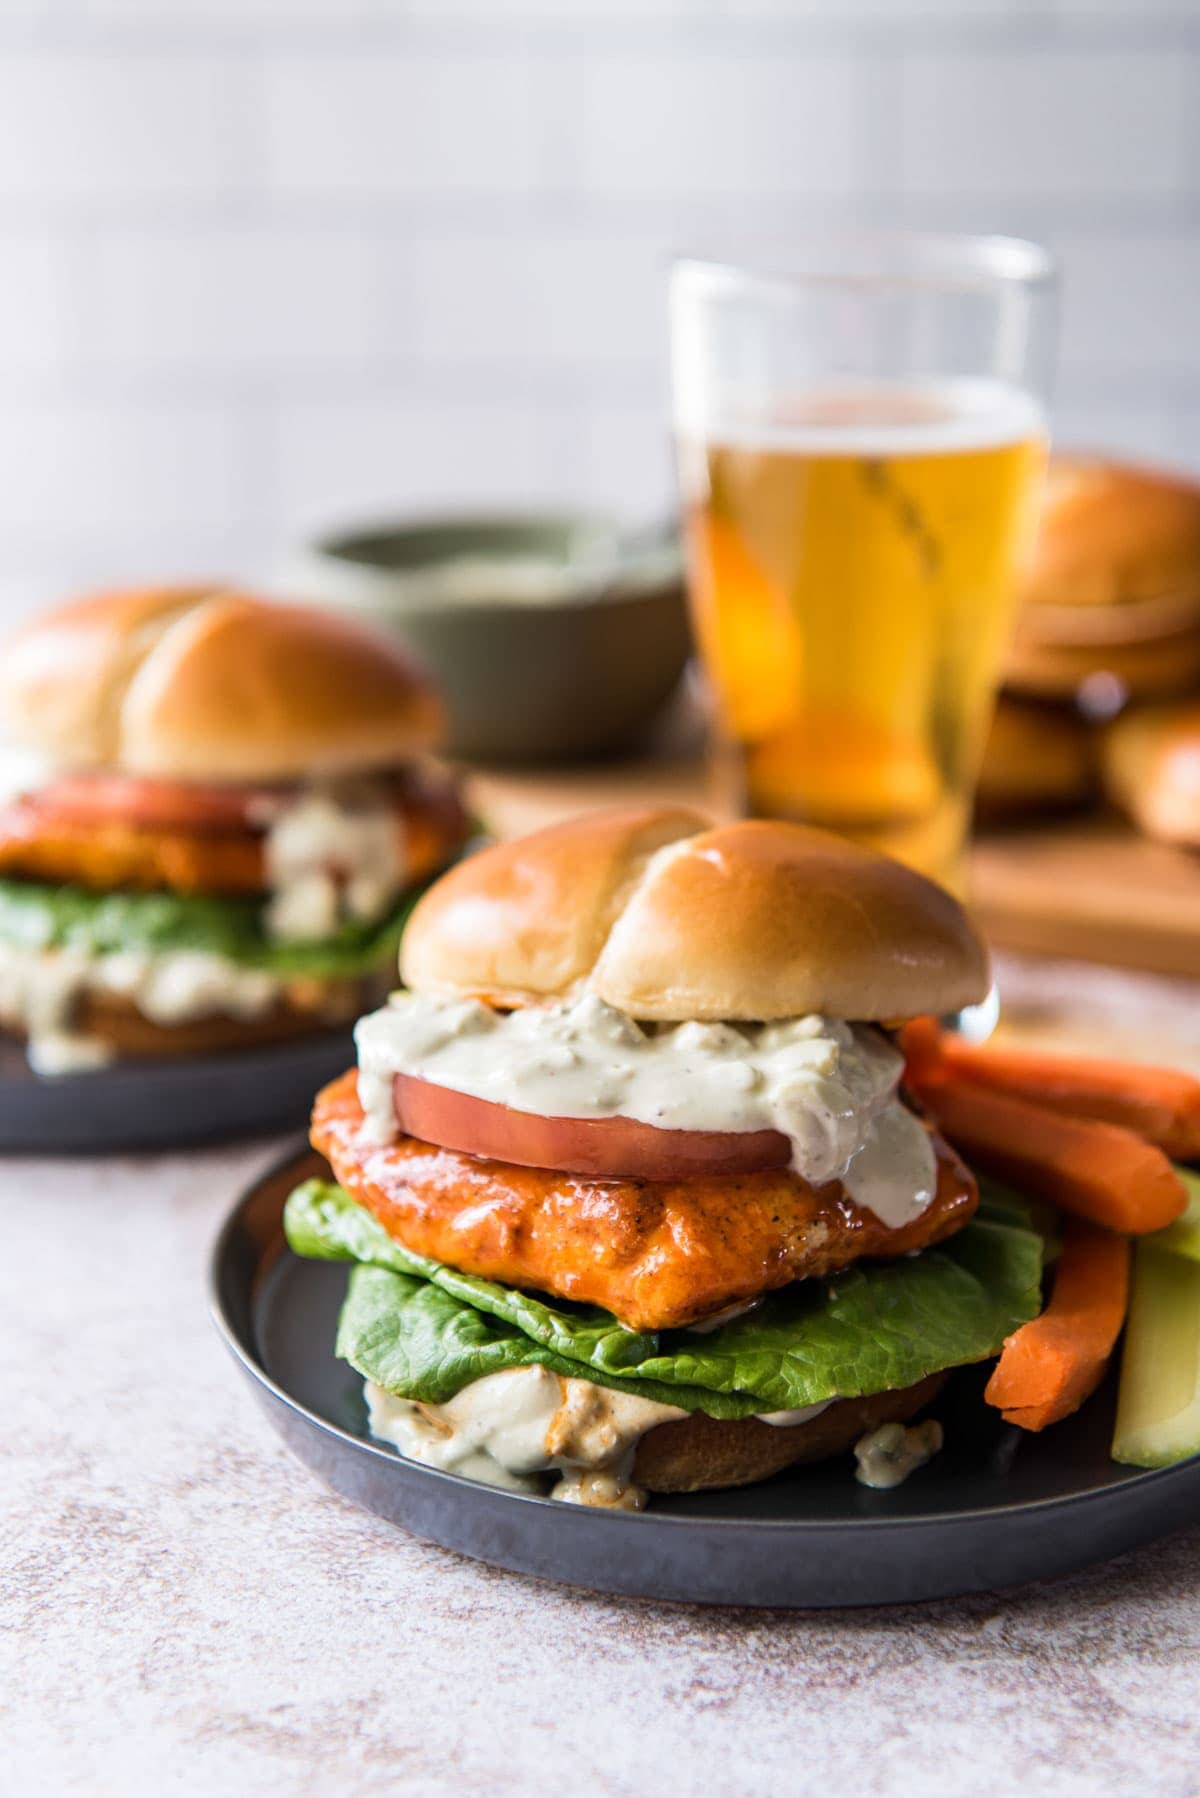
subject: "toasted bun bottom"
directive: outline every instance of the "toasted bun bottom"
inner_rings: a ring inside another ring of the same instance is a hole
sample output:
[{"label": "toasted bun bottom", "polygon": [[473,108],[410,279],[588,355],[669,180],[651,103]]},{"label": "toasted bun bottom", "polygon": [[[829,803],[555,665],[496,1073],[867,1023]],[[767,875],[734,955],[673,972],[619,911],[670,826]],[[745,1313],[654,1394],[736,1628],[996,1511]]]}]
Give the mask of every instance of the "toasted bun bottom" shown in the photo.
[{"label": "toasted bun bottom", "polygon": [[977,814],[986,821],[1000,821],[1033,812],[1066,809],[1089,802],[1095,787],[1093,733],[1080,715],[1068,706],[1001,695],[996,708],[981,767],[976,794]]},{"label": "toasted bun bottom", "polygon": [[700,1414],[657,1426],[642,1439],[636,1453],[633,1476],[639,1486],[656,1493],[687,1492],[742,1486],[761,1481],[793,1465],[823,1460],[847,1452],[861,1435],[889,1422],[907,1422],[933,1401],[949,1376],[939,1371],[907,1389],[836,1401],[806,1423],[776,1427],[756,1419],[720,1420]]},{"label": "toasted bun bottom", "polygon": [[[278,1043],[351,1023],[363,1010],[380,1002],[391,982],[388,978],[354,981],[305,982],[314,989],[302,1002],[283,1000],[262,1016],[250,1020],[215,1014],[172,1025],[161,1025],[143,1016],[129,1000],[87,994],[75,1007],[69,1029],[102,1042],[119,1058],[153,1058],[202,1055]],[[5,1033],[23,1038],[26,1033],[8,1029]]]}]

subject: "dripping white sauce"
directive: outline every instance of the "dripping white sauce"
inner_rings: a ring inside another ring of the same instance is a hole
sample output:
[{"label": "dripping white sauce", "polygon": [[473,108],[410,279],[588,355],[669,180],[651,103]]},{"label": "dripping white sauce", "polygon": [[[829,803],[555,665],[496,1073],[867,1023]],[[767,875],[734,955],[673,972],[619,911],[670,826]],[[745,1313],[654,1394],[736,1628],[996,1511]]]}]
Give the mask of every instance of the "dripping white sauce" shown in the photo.
[{"label": "dripping white sauce", "polygon": [[0,1024],[21,1031],[28,1039],[28,1059],[36,1071],[47,1074],[77,1071],[104,1064],[112,1056],[106,1045],[71,1028],[72,1013],[79,1000],[87,995],[128,1000],[142,1016],[165,1027],[216,1014],[249,1021],[265,1014],[285,993],[290,983],[207,952],[179,950],[151,953],[135,949],[93,956],[75,950],[39,951],[0,944]]},{"label": "dripping white sauce", "polygon": [[[537,1365],[484,1376],[442,1404],[419,1403],[390,1394],[369,1380],[364,1385],[371,1433],[413,1460],[508,1490],[538,1493],[544,1489],[546,1475],[556,1476],[549,1496],[562,1501],[635,1510],[643,1507],[645,1495],[632,1479],[637,1443],[659,1424],[687,1417],[687,1411],[578,1379],[560,1377]],[[759,1420],[782,1428],[804,1424],[837,1400],[763,1415]]]},{"label": "dripping white sauce", "polygon": [[640,1510],[646,1496],[632,1481],[633,1461],[639,1439],[658,1424],[687,1416],[683,1410],[572,1378],[562,1378],[537,1365],[487,1375],[442,1404],[424,1404],[393,1396],[367,1380],[365,1390],[372,1435],[393,1445],[410,1459],[508,1490],[540,1492],[547,1474],[559,1476],[549,1496],[570,1502]]},{"label": "dripping white sauce", "polygon": [[589,993],[574,1003],[501,1012],[475,1001],[404,991],[357,1026],[360,1095],[371,1140],[385,1142],[396,1135],[392,1078],[400,1072],[522,1111],[550,1117],[626,1117],[667,1130],[742,1132],[776,1130],[790,1139],[792,1168],[813,1186],[840,1180],[852,1198],[892,1229],[906,1224],[929,1206],[936,1186],[936,1162],[927,1131],[897,1097],[904,1058],[877,1029],[814,1016],[762,1024],[697,1023],[643,1026]]},{"label": "dripping white sauce", "polygon": [[899,1422],[887,1423],[863,1435],[854,1446],[857,1482],[873,1489],[891,1490],[905,1482],[912,1473],[928,1463],[943,1448],[943,1427],[935,1420],[929,1419],[908,1428]]},{"label": "dripping white sauce", "polygon": [[329,937],[348,921],[372,921],[388,909],[406,882],[406,864],[403,817],[393,798],[376,782],[310,787],[280,809],[272,805],[263,846],[270,896],[265,915],[267,932],[281,941]]},{"label": "dripping white sauce", "polygon": [[768,1425],[785,1428],[798,1426],[808,1422],[829,1408],[831,1404],[838,1402],[835,1398],[804,1407],[759,1414],[757,1420]]},{"label": "dripping white sauce", "polygon": [[53,780],[58,770],[55,764],[41,752],[9,744],[0,744],[0,804],[7,804],[35,793]]}]

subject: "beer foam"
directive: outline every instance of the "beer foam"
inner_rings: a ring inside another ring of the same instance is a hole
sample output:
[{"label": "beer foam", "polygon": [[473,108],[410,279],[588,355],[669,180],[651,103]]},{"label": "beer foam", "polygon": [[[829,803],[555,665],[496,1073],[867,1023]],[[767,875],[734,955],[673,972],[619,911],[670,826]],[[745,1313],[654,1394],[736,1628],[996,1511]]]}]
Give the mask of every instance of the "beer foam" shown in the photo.
[{"label": "beer foam", "polygon": [[961,379],[917,384],[848,382],[813,389],[790,399],[775,394],[765,401],[744,391],[719,390],[676,397],[674,425],[677,436],[750,449],[874,459],[980,450],[1047,436],[1046,416],[1032,395],[1010,384],[984,379]]}]

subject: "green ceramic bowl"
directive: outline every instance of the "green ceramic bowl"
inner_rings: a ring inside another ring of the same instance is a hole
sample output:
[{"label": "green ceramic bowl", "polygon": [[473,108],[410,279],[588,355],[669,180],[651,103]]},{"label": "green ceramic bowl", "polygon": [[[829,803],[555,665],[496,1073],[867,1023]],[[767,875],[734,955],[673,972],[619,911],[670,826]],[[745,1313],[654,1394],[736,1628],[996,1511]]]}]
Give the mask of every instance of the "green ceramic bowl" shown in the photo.
[{"label": "green ceramic bowl", "polygon": [[583,514],[442,519],[331,534],[313,544],[294,573],[294,587],[318,602],[359,616],[391,631],[419,657],[443,690],[450,717],[448,753],[480,761],[533,762],[581,758],[629,747],[653,719],[678,682],[690,648],[679,544],[674,528],[624,533],[609,519]]}]

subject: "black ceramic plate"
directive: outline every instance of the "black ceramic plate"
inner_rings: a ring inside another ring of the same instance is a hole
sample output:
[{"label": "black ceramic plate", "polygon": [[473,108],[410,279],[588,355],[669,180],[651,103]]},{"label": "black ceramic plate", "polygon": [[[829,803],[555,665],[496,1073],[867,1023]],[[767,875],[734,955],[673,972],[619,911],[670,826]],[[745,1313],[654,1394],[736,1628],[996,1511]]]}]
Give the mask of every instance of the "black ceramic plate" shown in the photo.
[{"label": "black ceramic plate", "polygon": [[341,1494],[419,1536],[501,1567],[593,1589],[648,1598],[781,1607],[854,1606],[952,1596],[1064,1573],[1136,1546],[1194,1519],[1200,1510],[1200,1458],[1154,1473],[1121,1468],[1109,1459],[1114,1393],[1104,1388],[1076,1417],[1038,1438],[1005,1425],[980,1402],[981,1374],[968,1371],[952,1380],[936,1410],[945,1425],[946,1447],[934,1461],[894,1492],[872,1492],[856,1484],[848,1457],[737,1491],[655,1499],[643,1514],[599,1511],[505,1492],[421,1466],[368,1439],[360,1378],[333,1354],[335,1324],[346,1282],[345,1266],[299,1260],[286,1248],[281,1229],[282,1204],[293,1183],[325,1168],[317,1156],[303,1152],[264,1177],[237,1203],[213,1251],[212,1292],[216,1322],[275,1427],[295,1453]]},{"label": "black ceramic plate", "polygon": [[95,1071],[43,1078],[30,1071],[20,1042],[0,1037],[0,1152],[80,1154],[159,1149],[217,1143],[243,1136],[273,1134],[303,1126],[316,1090],[354,1062],[353,1038],[349,1030],[336,1030],[272,1046],[209,1056],[119,1062]]}]

